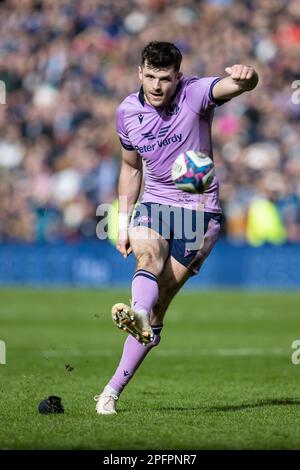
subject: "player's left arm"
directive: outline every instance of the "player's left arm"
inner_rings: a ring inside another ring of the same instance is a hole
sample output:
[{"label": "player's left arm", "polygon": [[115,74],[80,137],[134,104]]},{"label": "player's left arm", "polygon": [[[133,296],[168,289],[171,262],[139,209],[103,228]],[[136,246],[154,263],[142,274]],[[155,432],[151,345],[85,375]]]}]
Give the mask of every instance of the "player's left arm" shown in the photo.
[{"label": "player's left arm", "polygon": [[212,96],[217,100],[224,100],[232,98],[241,94],[247,91],[253,90],[256,86],[259,80],[257,73],[253,67],[240,64],[236,64],[225,69],[225,70],[229,76],[222,79],[217,82],[214,86],[212,90]]}]

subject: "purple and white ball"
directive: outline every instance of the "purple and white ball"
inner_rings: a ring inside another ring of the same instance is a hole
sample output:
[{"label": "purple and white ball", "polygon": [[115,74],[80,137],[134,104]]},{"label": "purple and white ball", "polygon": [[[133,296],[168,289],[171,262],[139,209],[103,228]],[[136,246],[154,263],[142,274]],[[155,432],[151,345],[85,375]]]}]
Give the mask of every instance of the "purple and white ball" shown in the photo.
[{"label": "purple and white ball", "polygon": [[202,193],[209,187],[215,173],[214,163],[209,156],[199,151],[189,150],[179,155],[174,162],[172,168],[172,179],[177,188],[190,193]]}]

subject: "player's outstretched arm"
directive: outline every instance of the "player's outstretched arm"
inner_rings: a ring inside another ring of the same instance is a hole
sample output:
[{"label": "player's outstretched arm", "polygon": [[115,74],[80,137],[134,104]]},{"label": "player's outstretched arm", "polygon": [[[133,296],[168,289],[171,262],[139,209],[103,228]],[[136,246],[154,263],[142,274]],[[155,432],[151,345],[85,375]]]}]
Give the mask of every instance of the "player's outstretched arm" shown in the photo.
[{"label": "player's outstretched arm", "polygon": [[143,166],[142,165],[142,160],[136,151],[129,151],[123,148],[122,149],[122,161],[119,179],[118,189],[119,199],[119,230],[117,246],[118,251],[126,258],[130,254],[132,250],[130,246],[128,234],[128,228],[131,215],[134,209],[135,204],[137,201],[141,190]]},{"label": "player's outstretched arm", "polygon": [[213,87],[212,94],[215,99],[229,99],[233,97],[237,96],[247,91],[250,91],[255,88],[259,80],[257,73],[253,67],[240,64],[236,64],[225,69],[225,70],[229,76],[222,79],[217,82]]}]

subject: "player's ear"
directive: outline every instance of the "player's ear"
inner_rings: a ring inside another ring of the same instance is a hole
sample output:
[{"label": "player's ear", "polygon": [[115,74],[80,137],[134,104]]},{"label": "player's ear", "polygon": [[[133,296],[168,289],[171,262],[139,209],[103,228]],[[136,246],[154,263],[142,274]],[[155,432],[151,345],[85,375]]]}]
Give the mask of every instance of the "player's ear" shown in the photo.
[{"label": "player's ear", "polygon": [[139,65],[138,70],[139,79],[142,81],[143,77],[142,71],[142,67],[140,66]]},{"label": "player's ear", "polygon": [[178,72],[177,75],[177,81],[179,82],[181,79],[183,75],[183,73],[182,72]]}]

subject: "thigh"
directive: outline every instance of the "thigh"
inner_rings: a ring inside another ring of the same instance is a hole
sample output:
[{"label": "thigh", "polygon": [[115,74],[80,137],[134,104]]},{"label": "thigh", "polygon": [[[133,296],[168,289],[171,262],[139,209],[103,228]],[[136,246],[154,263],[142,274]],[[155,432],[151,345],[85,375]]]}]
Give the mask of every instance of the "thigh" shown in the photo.
[{"label": "thigh", "polygon": [[129,231],[129,236],[130,244],[137,260],[137,269],[145,269],[157,276],[162,272],[165,262],[169,254],[169,243],[158,234],[148,227],[139,226],[137,227],[131,227]]},{"label": "thigh", "polygon": [[162,272],[166,260],[169,255],[170,249],[170,243],[163,235],[163,221],[162,212],[159,210],[161,205],[149,203],[142,203],[135,209],[135,213],[129,230],[129,238],[131,247],[138,261],[137,270],[142,268],[150,271],[157,276]]},{"label": "thigh", "polygon": [[181,238],[176,238],[172,241],[171,254],[176,260],[191,271],[191,274],[197,274],[205,260],[208,256],[215,244],[219,236],[221,228],[222,215],[217,213],[211,213],[205,212],[203,217],[198,226],[197,225],[197,218],[193,218],[192,223],[193,225],[190,233],[197,233],[197,239],[199,234],[198,229],[201,233],[199,238],[198,249],[191,245],[190,239],[184,236]]}]

